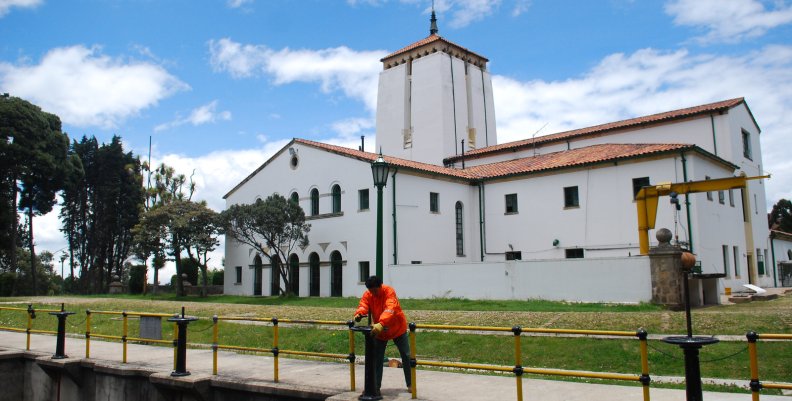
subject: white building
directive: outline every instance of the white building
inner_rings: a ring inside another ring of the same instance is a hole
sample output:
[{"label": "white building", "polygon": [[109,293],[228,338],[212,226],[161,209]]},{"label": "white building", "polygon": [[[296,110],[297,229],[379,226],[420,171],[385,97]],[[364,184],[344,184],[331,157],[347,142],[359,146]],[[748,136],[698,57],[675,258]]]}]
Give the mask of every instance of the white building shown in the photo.
[{"label": "white building", "polygon": [[[537,298],[624,302],[647,301],[651,294],[647,257],[639,256],[635,193],[643,185],[667,182],[683,182],[762,173],[760,130],[745,101],[740,98],[498,145],[491,83],[486,59],[431,32],[430,36],[382,59],[377,108],[377,145],[393,168],[384,192],[384,227],[385,281],[399,285],[402,297]],[[363,290],[363,279],[375,270],[376,193],[369,166],[377,154],[296,138],[225,195],[227,205],[249,203],[275,193],[298,199],[311,225],[310,245],[291,256],[300,296],[358,296]],[[773,286],[772,270],[764,268],[770,246],[765,214],[764,181],[748,181],[748,205],[743,206],[740,190],[691,194],[676,218],[670,204],[661,203],[656,226],[678,232],[679,240],[689,242],[707,279],[696,281],[700,302],[715,302],[725,287],[739,287],[744,283]],[[251,249],[226,238],[225,293],[271,295],[278,275]],[[754,238],[746,238],[745,221],[749,221]]]}]

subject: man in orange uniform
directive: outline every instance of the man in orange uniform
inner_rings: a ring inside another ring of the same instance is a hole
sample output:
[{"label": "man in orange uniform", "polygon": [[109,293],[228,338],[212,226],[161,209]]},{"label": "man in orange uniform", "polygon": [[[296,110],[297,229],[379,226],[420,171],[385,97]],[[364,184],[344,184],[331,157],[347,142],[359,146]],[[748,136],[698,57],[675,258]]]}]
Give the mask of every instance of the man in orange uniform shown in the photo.
[{"label": "man in orange uniform", "polygon": [[387,343],[390,339],[396,344],[401,357],[405,380],[408,390],[411,384],[410,367],[410,358],[409,337],[407,331],[407,320],[401,308],[396,292],[392,287],[382,284],[382,280],[376,276],[371,276],[366,281],[367,290],[362,296],[354,317],[357,322],[370,313],[371,313],[373,324],[371,333],[374,337],[374,358],[376,369],[376,381],[377,389],[381,388],[384,355]]}]

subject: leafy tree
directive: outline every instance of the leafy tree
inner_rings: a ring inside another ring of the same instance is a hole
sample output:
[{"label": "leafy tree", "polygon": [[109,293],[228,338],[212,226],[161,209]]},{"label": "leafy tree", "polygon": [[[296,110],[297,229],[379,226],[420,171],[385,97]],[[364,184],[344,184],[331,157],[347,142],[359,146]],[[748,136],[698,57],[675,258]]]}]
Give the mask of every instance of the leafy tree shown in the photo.
[{"label": "leafy tree", "polygon": [[[185,260],[201,268],[205,278],[209,259],[208,255],[218,244],[217,237],[220,231],[217,222],[217,214],[206,206],[205,202],[197,202],[181,199],[176,199],[147,211],[135,229],[136,240],[140,246],[152,248],[152,244],[160,244],[165,252],[172,257],[176,267],[176,278],[177,294],[183,297],[184,293],[182,275],[185,271]],[[197,276],[194,283],[197,284]]]},{"label": "leafy tree", "polygon": [[222,269],[212,269],[210,276],[211,276],[211,280],[210,281],[211,285],[223,285],[224,283],[224,270]]},{"label": "leafy tree", "polygon": [[70,151],[74,158],[78,159],[82,168],[67,178],[62,196],[63,202],[61,213],[62,230],[66,235],[70,251],[71,273],[74,277],[74,265],[79,266],[82,291],[104,292],[114,275],[126,277],[124,262],[131,254],[133,241],[132,227],[137,224],[145,194],[142,182],[140,160],[130,152],[124,152],[120,137],[114,136],[110,143],[99,145],[96,138],[83,137],[81,141],[73,143]]},{"label": "leafy tree", "polygon": [[785,199],[780,199],[773,207],[768,217],[768,221],[770,229],[777,229],[784,232],[792,233],[792,201]]},{"label": "leafy tree", "polygon": [[[163,163],[154,169],[145,161],[141,168],[148,173],[148,182],[149,186],[146,191],[146,196],[144,207],[146,214],[159,206],[165,205],[175,200],[191,200],[196,186],[191,179],[188,185],[186,175],[176,173],[174,168]],[[153,295],[157,292],[159,280],[159,270],[166,264],[165,247],[160,241],[160,236],[147,235],[139,238],[135,251],[137,257],[145,263],[149,257],[153,256],[152,265],[154,273],[154,280]],[[151,186],[152,173],[154,181]]]},{"label": "leafy tree", "polygon": [[305,213],[297,203],[289,201],[281,195],[275,194],[270,196],[265,200],[258,199],[254,204],[233,205],[221,213],[221,221],[226,234],[240,243],[250,246],[260,254],[265,256],[278,267],[281,278],[284,287],[279,288],[281,294],[287,294],[291,286],[288,273],[289,267],[287,263],[281,263],[277,261],[286,261],[296,246],[303,248],[309,244],[308,234],[311,226],[305,222]]},{"label": "leafy tree", "polygon": [[[31,266],[36,266],[33,218],[50,212],[55,204],[57,192],[61,190],[66,177],[76,166],[71,166],[71,160],[67,155],[69,141],[67,135],[61,132],[61,121],[56,115],[44,112],[38,107],[22,99],[3,95],[0,99],[0,157],[0,202],[3,210],[0,214],[2,234],[9,271],[16,271],[18,265],[16,237],[18,233],[18,219],[15,215],[17,210],[26,211],[28,222],[28,232]],[[37,269],[30,269],[31,287],[34,294],[38,291]]]},{"label": "leafy tree", "polygon": [[146,269],[148,268],[144,265],[133,265],[130,269],[129,274],[128,289],[131,294],[141,294],[143,291]]}]

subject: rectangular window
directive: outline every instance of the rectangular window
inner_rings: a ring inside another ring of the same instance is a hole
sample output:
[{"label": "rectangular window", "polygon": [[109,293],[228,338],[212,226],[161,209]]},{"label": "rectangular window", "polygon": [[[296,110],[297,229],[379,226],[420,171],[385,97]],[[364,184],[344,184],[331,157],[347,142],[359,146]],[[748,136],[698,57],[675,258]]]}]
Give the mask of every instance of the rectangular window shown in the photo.
[{"label": "rectangular window", "polygon": [[359,282],[365,282],[370,276],[370,262],[368,261],[360,261],[359,264]]},{"label": "rectangular window", "polygon": [[764,256],[761,250],[762,249],[756,249],[757,261],[757,265],[758,275],[765,275],[764,258]]},{"label": "rectangular window", "polygon": [[362,189],[358,191],[359,197],[359,210],[363,211],[364,210],[369,210],[369,189]]},{"label": "rectangular window", "polygon": [[521,253],[521,251],[509,251],[505,253],[505,257],[507,261],[514,260],[522,260]]},{"label": "rectangular window", "polygon": [[751,142],[750,133],[745,130],[742,130],[742,137],[743,151],[744,157],[750,160],[752,160]]},{"label": "rectangular window", "polygon": [[636,198],[638,193],[643,187],[651,185],[650,184],[650,182],[649,177],[638,177],[640,178],[636,178],[632,179],[633,197]]},{"label": "rectangular window", "polygon": [[729,189],[728,194],[729,192],[729,203],[731,207],[734,207],[735,205],[734,194],[733,189]]},{"label": "rectangular window", "polygon": [[[708,201],[712,201],[713,199],[713,197],[712,192],[708,191],[707,193],[706,191],[706,197]],[[709,180],[712,178],[709,176],[705,176],[705,180]]]},{"label": "rectangular window", "polygon": [[240,284],[241,284],[242,280],[242,266],[235,266],[235,270],[236,276],[235,283]]},{"label": "rectangular window", "polygon": [[730,277],[731,272],[730,271],[730,263],[729,259],[730,257],[729,246],[727,245],[723,245],[722,247],[723,265],[724,273],[726,277]]},{"label": "rectangular window", "polygon": [[734,269],[735,277],[740,277],[740,257],[739,248],[736,246],[733,247],[733,251]]},{"label": "rectangular window", "polygon": [[518,201],[517,194],[506,194],[505,197],[505,214],[514,214],[518,213]]},{"label": "rectangular window", "polygon": [[720,204],[725,204],[725,193],[723,190],[719,190],[721,191],[718,191],[718,200]]},{"label": "rectangular window", "polygon": [[567,208],[575,207],[579,207],[579,202],[578,189],[577,185],[572,187],[564,187],[564,207]]},{"label": "rectangular window", "polygon": [[439,194],[434,192],[430,192],[430,212],[435,213],[439,213]]},{"label": "rectangular window", "polygon": [[580,248],[575,248],[573,249],[566,249],[565,252],[565,257],[569,259],[570,258],[584,258],[584,249]]}]

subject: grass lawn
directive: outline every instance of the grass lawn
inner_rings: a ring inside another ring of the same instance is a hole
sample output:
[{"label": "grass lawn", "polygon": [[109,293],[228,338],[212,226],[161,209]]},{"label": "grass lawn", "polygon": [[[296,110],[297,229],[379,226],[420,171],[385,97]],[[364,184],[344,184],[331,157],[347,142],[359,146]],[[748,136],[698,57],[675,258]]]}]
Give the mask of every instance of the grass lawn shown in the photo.
[{"label": "grass lawn", "polygon": [[[405,299],[401,302],[410,320],[422,324],[435,324],[574,329],[634,331],[643,326],[650,334],[668,335],[684,333],[685,313],[665,310],[650,304],[628,305],[584,304],[541,301],[474,301],[462,299]],[[25,307],[28,300],[38,308],[53,309],[65,301],[66,309],[79,313],[69,318],[68,331],[77,335],[85,332],[85,309],[95,310],[176,313],[185,305],[188,314],[203,318],[190,325],[190,343],[212,343],[211,315],[347,321],[358,303],[357,298],[292,298],[223,296],[178,298],[172,295],[149,297],[123,295],[101,297],[91,296],[19,298],[0,299],[6,306]],[[523,366],[636,374],[640,373],[639,343],[635,338],[613,339],[586,337],[524,336],[522,340]],[[765,333],[792,333],[792,295],[770,301],[736,305],[723,305],[693,310],[694,331],[697,335],[728,334],[744,335],[749,330]],[[431,360],[504,365],[514,365],[514,340],[510,334],[506,335],[418,330],[416,347],[419,360]],[[326,326],[297,326],[281,324],[279,349],[347,354],[348,350],[348,334],[343,328]],[[750,375],[746,341],[718,343],[701,350],[703,377],[748,380]],[[759,341],[758,348],[761,381],[792,382],[792,341],[771,342]],[[267,348],[272,347],[272,329],[270,324],[241,324],[236,322],[220,321],[220,344]],[[681,350],[658,340],[649,340],[650,375],[684,376]],[[120,335],[121,317],[93,314],[92,333]],[[0,311],[0,326],[25,327],[26,315],[20,312]],[[35,319],[34,328],[54,331],[57,322],[53,317],[42,314]],[[130,337],[137,337],[138,323],[130,319]],[[163,338],[172,338],[171,325],[163,324]],[[356,354],[363,355],[362,341],[356,341]],[[396,356],[395,347],[388,347],[388,353]]]}]

